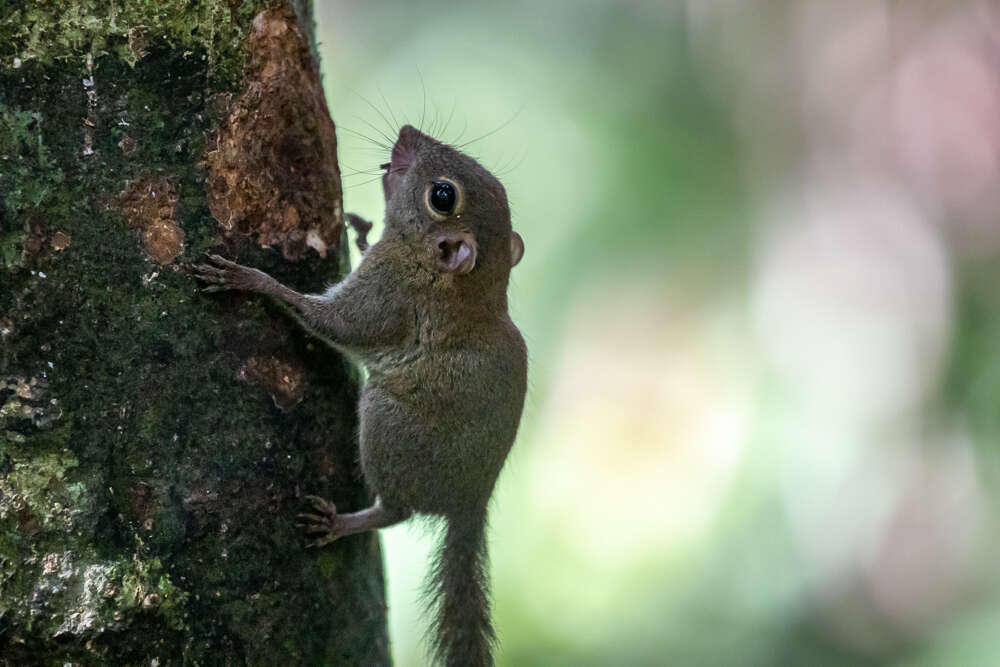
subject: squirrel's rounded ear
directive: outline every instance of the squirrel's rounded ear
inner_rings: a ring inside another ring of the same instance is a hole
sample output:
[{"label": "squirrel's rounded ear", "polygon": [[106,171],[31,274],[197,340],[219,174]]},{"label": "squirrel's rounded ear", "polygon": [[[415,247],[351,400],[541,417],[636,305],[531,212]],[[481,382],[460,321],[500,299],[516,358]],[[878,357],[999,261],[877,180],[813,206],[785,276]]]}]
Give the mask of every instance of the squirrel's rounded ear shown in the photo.
[{"label": "squirrel's rounded ear", "polygon": [[511,265],[512,267],[518,264],[523,255],[524,247],[523,241],[520,235],[517,232],[511,231]]}]

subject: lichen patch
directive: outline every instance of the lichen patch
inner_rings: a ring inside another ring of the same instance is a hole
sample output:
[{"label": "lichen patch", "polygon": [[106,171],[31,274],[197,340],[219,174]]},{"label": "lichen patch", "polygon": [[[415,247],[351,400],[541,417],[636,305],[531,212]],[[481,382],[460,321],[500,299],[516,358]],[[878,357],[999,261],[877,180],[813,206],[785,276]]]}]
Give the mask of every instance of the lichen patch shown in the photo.
[{"label": "lichen patch", "polygon": [[135,26],[128,30],[128,52],[129,50],[128,60],[133,68],[137,62],[147,55],[148,49],[150,45],[150,40],[148,35],[143,26]]},{"label": "lichen patch", "polygon": [[21,377],[0,378],[0,419],[29,420],[34,427],[44,428],[63,416],[62,408],[58,399],[47,397],[47,385],[45,381],[35,377],[29,379]]},{"label": "lichen patch", "polygon": [[34,256],[40,254],[44,247],[45,243],[45,232],[40,222],[33,220],[27,224],[28,232],[25,238],[23,247],[24,251],[27,255]]},{"label": "lichen patch", "polygon": [[185,236],[176,219],[177,205],[179,197],[176,186],[163,176],[145,176],[131,182],[119,196],[119,203],[121,210],[131,225],[139,230],[142,247],[151,259],[162,265],[170,264],[183,253]]},{"label": "lichen patch", "polygon": [[215,103],[222,108],[223,122],[206,155],[208,174],[206,186],[210,210],[226,236],[255,235],[260,246],[279,246],[286,259],[299,260],[310,247],[324,258],[329,249],[337,250],[343,225],[340,181],[335,130],[306,38],[302,35],[292,14],[283,10],[267,10],[255,17],[247,48],[252,57],[247,67],[244,90],[234,99],[219,97]]},{"label": "lichen patch", "polygon": [[10,471],[0,479],[0,521],[13,517],[22,532],[26,534],[41,528],[60,531],[73,529],[77,517],[87,511],[85,496],[86,492],[81,483],[68,481],[67,472],[79,464],[72,454],[66,451],[61,454],[49,453],[15,461]]}]

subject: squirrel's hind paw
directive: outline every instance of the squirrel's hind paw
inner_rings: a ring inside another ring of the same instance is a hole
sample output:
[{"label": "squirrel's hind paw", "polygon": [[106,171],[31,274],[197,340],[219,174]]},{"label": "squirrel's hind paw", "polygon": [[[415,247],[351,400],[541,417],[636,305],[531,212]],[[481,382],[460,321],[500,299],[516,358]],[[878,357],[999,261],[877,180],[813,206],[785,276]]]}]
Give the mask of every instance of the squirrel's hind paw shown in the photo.
[{"label": "squirrel's hind paw", "polygon": [[335,504],[316,496],[309,495],[305,497],[315,511],[311,513],[301,513],[297,515],[298,525],[308,536],[320,536],[307,544],[307,548],[316,548],[321,547],[341,537],[338,522],[338,514]]}]

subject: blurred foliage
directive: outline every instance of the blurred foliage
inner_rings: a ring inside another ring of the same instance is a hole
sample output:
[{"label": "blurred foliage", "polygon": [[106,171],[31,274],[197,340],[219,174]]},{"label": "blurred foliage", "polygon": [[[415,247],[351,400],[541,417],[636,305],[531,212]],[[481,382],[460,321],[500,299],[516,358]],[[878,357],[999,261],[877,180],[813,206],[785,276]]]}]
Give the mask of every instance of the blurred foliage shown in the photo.
[{"label": "blurred foliage", "polygon": [[[994,630],[1000,603],[996,572],[997,438],[1000,433],[1000,242],[990,190],[1000,192],[995,162],[985,177],[958,138],[944,133],[938,145],[921,129],[962,127],[961,113],[1000,103],[1000,93],[947,68],[975,65],[995,74],[1000,17],[982,1],[939,6],[883,2],[518,2],[333,2],[317,7],[318,36],[330,106],[340,130],[346,208],[378,221],[383,205],[376,169],[402,122],[416,123],[477,156],[503,179],[527,254],[512,276],[511,307],[532,351],[532,387],[522,433],[494,504],[492,550],[496,606],[505,665],[688,665],[991,664],[1000,658]],[[432,539],[409,528],[387,532],[393,646],[399,664],[422,664],[419,589]],[[983,113],[983,141],[1000,150],[1000,118]],[[947,81],[969,82],[952,104],[933,87]],[[930,87],[918,104],[900,107],[891,95],[922,94],[921,81]]]}]

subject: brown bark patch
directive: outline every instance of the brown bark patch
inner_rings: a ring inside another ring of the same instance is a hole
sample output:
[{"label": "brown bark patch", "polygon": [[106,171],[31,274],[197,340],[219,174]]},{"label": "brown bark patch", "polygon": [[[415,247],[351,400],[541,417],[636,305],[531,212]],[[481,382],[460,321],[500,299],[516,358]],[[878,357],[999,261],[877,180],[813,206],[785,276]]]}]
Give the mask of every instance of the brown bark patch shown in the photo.
[{"label": "brown bark patch", "polygon": [[41,224],[35,221],[29,222],[29,229],[23,245],[25,252],[30,255],[38,255],[42,250],[45,244],[45,232]]},{"label": "brown bark patch", "polygon": [[119,147],[125,155],[130,156],[134,154],[138,148],[138,142],[129,135],[125,135],[118,143]]},{"label": "brown bark patch", "polygon": [[130,183],[126,189],[118,196],[121,210],[131,225],[139,230],[141,242],[145,251],[153,260],[162,265],[172,263],[184,250],[184,233],[176,221],[176,212],[179,196],[176,187],[168,179],[158,176],[144,176]]},{"label": "brown bark patch", "polygon": [[71,236],[63,232],[59,231],[54,233],[50,240],[50,243],[53,249],[57,251],[61,251],[70,246],[71,242]]},{"label": "brown bark patch", "polygon": [[255,18],[249,40],[250,61],[247,67],[244,91],[225,106],[223,122],[206,157],[209,172],[206,187],[210,210],[227,237],[256,234],[260,246],[279,246],[286,260],[299,260],[311,246],[324,258],[329,250],[337,250],[343,223],[340,181],[335,130],[306,38],[299,31],[294,15],[284,10],[266,10]]},{"label": "brown bark patch", "polygon": [[336,466],[333,455],[328,447],[324,447],[312,451],[312,460],[321,479],[331,479],[336,471]]},{"label": "brown bark patch", "polygon": [[240,377],[255,385],[262,387],[269,392],[276,406],[282,410],[287,410],[301,401],[306,387],[306,379],[304,370],[298,365],[277,358],[273,356],[252,356],[244,362],[240,370]]},{"label": "brown bark patch", "polygon": [[145,483],[141,482],[129,489],[129,501],[134,517],[140,522],[144,524],[149,520],[154,508],[154,495],[152,487]]}]

